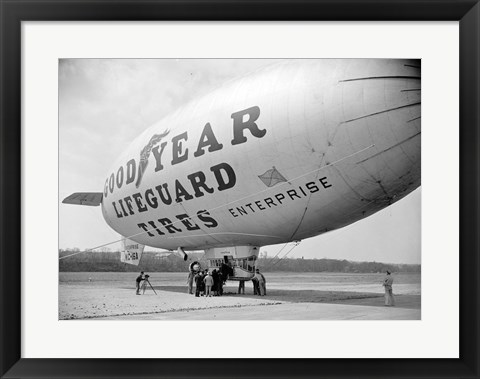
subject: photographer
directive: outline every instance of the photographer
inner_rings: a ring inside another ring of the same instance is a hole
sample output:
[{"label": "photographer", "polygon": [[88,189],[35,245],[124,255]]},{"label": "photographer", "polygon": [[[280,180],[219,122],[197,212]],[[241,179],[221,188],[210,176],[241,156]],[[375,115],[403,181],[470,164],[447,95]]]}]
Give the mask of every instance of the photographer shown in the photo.
[{"label": "photographer", "polygon": [[140,295],[140,284],[144,279],[144,272],[142,271],[138,277],[136,279],[136,295]]}]

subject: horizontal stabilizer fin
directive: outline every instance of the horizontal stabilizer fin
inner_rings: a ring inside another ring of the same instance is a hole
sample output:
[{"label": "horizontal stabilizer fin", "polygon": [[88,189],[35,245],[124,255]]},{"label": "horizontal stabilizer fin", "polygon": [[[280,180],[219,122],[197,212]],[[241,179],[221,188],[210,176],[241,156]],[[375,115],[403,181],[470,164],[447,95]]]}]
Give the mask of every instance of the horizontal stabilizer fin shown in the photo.
[{"label": "horizontal stabilizer fin", "polygon": [[93,192],[81,192],[79,193],[74,193],[65,198],[61,203],[68,204],[84,205],[91,206],[97,206],[102,203],[103,193]]}]

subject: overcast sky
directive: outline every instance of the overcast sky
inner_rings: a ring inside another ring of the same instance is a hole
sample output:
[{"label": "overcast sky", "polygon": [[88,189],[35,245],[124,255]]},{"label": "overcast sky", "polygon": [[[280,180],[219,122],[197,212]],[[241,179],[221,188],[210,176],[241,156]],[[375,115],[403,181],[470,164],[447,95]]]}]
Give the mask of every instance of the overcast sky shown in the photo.
[{"label": "overcast sky", "polygon": [[[60,61],[59,72],[59,201],[74,192],[102,192],[105,178],[115,160],[134,138],[155,122],[190,100],[209,92],[230,80],[277,60],[174,60],[69,59]],[[417,189],[412,194],[372,216],[339,230],[303,241],[287,256],[311,258],[329,258],[397,263],[421,263],[421,190]],[[79,206],[59,204],[60,227],[59,248],[74,248],[87,249],[117,240],[121,237],[108,227],[103,219],[100,207]],[[275,255],[284,245],[264,247],[270,256]],[[285,248],[280,255],[285,254],[290,248]],[[109,246],[113,249],[118,248],[116,244]]]}]

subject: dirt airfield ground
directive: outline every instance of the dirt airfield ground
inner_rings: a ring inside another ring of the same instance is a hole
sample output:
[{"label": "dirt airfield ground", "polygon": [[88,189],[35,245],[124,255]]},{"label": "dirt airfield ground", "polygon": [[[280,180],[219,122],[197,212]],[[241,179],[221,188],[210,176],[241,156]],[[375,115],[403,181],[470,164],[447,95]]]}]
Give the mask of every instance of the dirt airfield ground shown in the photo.
[{"label": "dirt airfield ground", "polygon": [[384,303],[382,282],[383,274],[282,273],[267,273],[267,297],[254,296],[251,282],[246,282],[246,295],[237,294],[238,282],[228,282],[223,297],[197,297],[187,294],[186,273],[151,273],[150,281],[157,294],[149,287],[143,295],[135,296],[135,273],[90,273],[60,273],[59,292],[59,319],[64,320],[86,319],[177,320],[344,320],[353,319],[378,320],[419,320],[421,316],[420,274],[396,274],[394,288],[396,307],[384,307]]}]

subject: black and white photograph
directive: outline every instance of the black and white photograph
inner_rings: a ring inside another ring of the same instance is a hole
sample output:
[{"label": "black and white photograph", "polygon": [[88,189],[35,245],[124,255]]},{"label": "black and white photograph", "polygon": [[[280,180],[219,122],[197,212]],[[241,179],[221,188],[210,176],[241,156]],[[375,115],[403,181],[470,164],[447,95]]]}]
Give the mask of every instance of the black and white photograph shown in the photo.
[{"label": "black and white photograph", "polygon": [[358,58],[304,59],[159,59],[63,58],[58,60],[59,216],[59,243],[58,320],[421,320],[421,59],[410,57],[402,59]]}]

